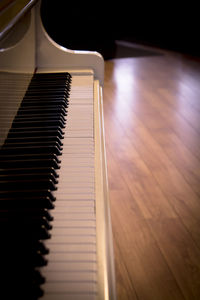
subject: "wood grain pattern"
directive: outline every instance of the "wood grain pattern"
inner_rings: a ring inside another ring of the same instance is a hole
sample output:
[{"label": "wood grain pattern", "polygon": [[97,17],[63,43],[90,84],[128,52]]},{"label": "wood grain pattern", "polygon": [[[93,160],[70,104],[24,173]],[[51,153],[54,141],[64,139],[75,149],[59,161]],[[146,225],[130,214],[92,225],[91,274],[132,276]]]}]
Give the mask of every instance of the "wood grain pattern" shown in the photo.
[{"label": "wood grain pattern", "polygon": [[104,96],[104,106],[106,141],[112,222],[113,228],[118,300],[125,299],[149,300],[200,299],[200,84],[200,63],[180,55],[164,52],[163,55],[135,58],[128,58],[111,60],[106,62]]}]

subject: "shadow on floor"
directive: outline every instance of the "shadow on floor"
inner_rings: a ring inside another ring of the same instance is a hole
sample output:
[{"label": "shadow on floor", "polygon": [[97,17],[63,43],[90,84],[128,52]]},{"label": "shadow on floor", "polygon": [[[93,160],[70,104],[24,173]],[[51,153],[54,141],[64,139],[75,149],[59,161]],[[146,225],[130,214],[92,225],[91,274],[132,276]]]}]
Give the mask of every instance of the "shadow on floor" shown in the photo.
[{"label": "shadow on floor", "polygon": [[113,58],[120,58],[137,57],[156,56],[158,56],[163,55],[162,51],[160,51],[156,49],[152,49],[149,47],[139,45],[125,41],[120,40],[116,40],[118,41],[115,41],[116,46],[115,49],[115,53]]}]

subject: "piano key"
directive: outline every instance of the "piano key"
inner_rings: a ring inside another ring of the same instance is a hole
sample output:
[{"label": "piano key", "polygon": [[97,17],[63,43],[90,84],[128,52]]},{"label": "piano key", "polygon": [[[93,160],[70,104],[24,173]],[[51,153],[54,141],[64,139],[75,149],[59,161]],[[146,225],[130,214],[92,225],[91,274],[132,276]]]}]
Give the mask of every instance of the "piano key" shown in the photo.
[{"label": "piano key", "polygon": [[20,130],[22,131],[12,131],[10,130],[8,134],[8,138],[16,138],[31,137],[35,137],[40,136],[40,137],[44,136],[45,137],[52,136],[56,137],[60,139],[63,139],[64,133],[59,130],[55,128],[51,130],[52,129],[41,128],[41,130],[39,131],[35,131],[32,127],[32,130],[29,130],[25,131],[24,128]]},{"label": "piano key", "polygon": [[22,174],[29,174],[31,171],[31,174],[37,174],[39,172],[41,174],[48,173],[52,173],[55,178],[58,178],[59,176],[54,168],[50,167],[39,167],[35,168],[34,167],[30,168],[22,168],[10,169],[8,168],[4,169],[0,169],[0,175],[4,175],[9,174],[14,176]]},{"label": "piano key", "polygon": [[14,138],[7,138],[6,140],[6,144],[13,143],[11,144],[18,143],[35,142],[46,142],[44,141],[52,142],[56,142],[61,146],[63,146],[63,142],[61,142],[61,141],[58,137],[52,136],[48,136],[42,137],[38,136],[36,137],[30,137]]},{"label": "piano key", "polygon": [[[25,180],[29,180],[44,179],[50,180],[55,184],[59,183],[58,182],[55,178],[53,174],[51,173],[34,173],[36,174],[28,173],[30,174],[26,173],[28,174],[17,174],[17,179],[21,181]],[[1,175],[0,173],[0,182],[3,181],[12,181],[16,179],[16,174],[7,174]]]},{"label": "piano key", "polygon": [[56,293],[56,292],[60,294],[65,293],[70,295],[73,294],[75,295],[78,294],[82,295],[86,293],[86,292],[92,294],[92,293],[96,295],[97,294],[97,290],[96,283],[90,283],[80,282],[79,284],[72,282],[67,283],[69,282],[57,283],[52,282],[48,283],[48,281],[45,285],[44,290],[46,293],[50,293],[52,292]]},{"label": "piano key", "polygon": [[61,150],[56,146],[30,146],[14,147],[10,147],[6,145],[0,149],[0,155],[3,154],[15,154],[13,153],[20,154],[34,154],[36,153],[41,154],[43,153],[61,155]]},{"label": "piano key", "polygon": [[60,120],[64,123],[62,124],[66,124],[66,120],[65,119],[62,115],[47,114],[38,113],[38,114],[21,115],[16,116],[15,118],[15,122],[22,121],[29,121],[36,120],[34,121],[47,120]]},{"label": "piano key", "polygon": [[42,100],[40,101],[34,101],[30,99],[28,100],[30,101],[23,101],[21,104],[20,109],[21,107],[25,107],[29,106],[34,107],[34,106],[38,108],[42,107],[44,108],[48,107],[51,108],[51,106],[57,106],[64,109],[68,107],[67,103],[64,99],[63,101],[55,100],[50,101],[50,103],[47,101]]},{"label": "piano key", "polygon": [[13,122],[12,124],[12,128],[17,128],[34,127],[40,127],[45,126],[43,127],[50,126],[59,126],[61,128],[65,128],[65,123],[61,120],[50,119],[48,120],[18,120]]},{"label": "piano key", "polygon": [[[73,245],[71,244],[76,245],[86,244],[89,245],[95,245],[96,248],[96,238],[94,235],[80,236],[76,236],[70,235],[72,236],[66,235],[53,235],[50,237],[52,238],[47,241],[45,241],[45,245],[51,247],[51,245],[55,245],[55,250],[57,246],[57,245],[64,244]],[[50,268],[46,268],[48,269],[49,272],[50,270]],[[62,271],[61,268],[60,271]]]},{"label": "piano key", "polygon": [[52,221],[54,219],[46,208],[37,208],[33,207],[25,208],[27,207],[19,208],[9,207],[9,209],[1,209],[0,207],[0,218],[4,218],[2,217],[9,218],[20,218],[26,216],[26,218],[30,218],[33,216],[45,217],[48,221]]},{"label": "piano key", "polygon": [[95,294],[88,293],[74,294],[70,294],[60,293],[54,294],[56,293],[47,293],[43,295],[42,300],[55,300],[55,296],[56,298],[56,300],[66,300],[66,296],[67,296],[67,300],[96,300],[98,296],[95,292]]},{"label": "piano key", "polygon": [[10,147],[17,149],[15,148],[20,148],[25,147],[23,148],[34,147],[39,147],[48,146],[52,146],[57,147],[60,151],[64,148],[56,141],[57,142],[49,141],[42,141],[38,142],[32,141],[34,142],[28,141],[30,142],[23,142],[25,143],[21,142],[17,143],[18,142],[12,143],[8,143],[8,141],[6,141],[2,147],[2,149],[5,147],[12,148]]},{"label": "piano key", "polygon": [[26,201],[27,199],[27,202],[32,200],[32,204],[33,202],[38,200],[41,199],[46,201],[54,202],[56,199],[50,190],[40,189],[29,190],[25,188],[21,190],[10,191],[12,190],[4,191],[0,190],[0,204],[3,200],[4,199],[8,199],[12,200],[13,199],[16,203],[16,201],[21,199]]},{"label": "piano key", "polygon": [[95,273],[96,272],[79,272],[81,273],[75,272],[70,272],[66,271],[60,272],[56,272],[55,277],[53,272],[49,272],[43,271],[44,276],[48,277],[48,282],[53,282],[51,281],[57,282],[61,281],[70,282],[91,281],[95,282],[97,281],[97,277]]},{"label": "piano key", "polygon": [[19,159],[20,160],[14,159],[10,159],[1,161],[1,168],[9,168],[7,169],[16,168],[24,168],[28,167],[32,168],[37,166],[38,167],[49,167],[58,170],[60,167],[56,159],[55,158],[45,159],[46,158],[38,159],[29,159],[25,157],[23,160]]},{"label": "piano key", "polygon": [[96,272],[97,270],[97,265],[92,262],[54,262],[49,261],[49,262],[46,268],[44,268],[45,273],[46,271],[50,272],[51,271],[56,273],[56,271],[62,271],[75,272]]},{"label": "piano key", "polygon": [[8,189],[9,190],[21,190],[24,186],[27,188],[31,189],[38,188],[45,189],[56,190],[57,188],[52,180],[50,179],[44,178],[46,179],[37,178],[39,179],[35,179],[13,180],[7,180],[9,181],[0,180],[0,189],[4,191]]},{"label": "piano key", "polygon": [[19,111],[18,109],[17,116],[21,116],[23,115],[28,116],[28,115],[47,114],[53,114],[51,113],[60,114],[62,116],[66,116],[67,114],[67,109],[59,106],[52,105],[49,107],[38,107],[33,106],[25,107],[21,107]]},{"label": "piano key", "polygon": [[37,113],[39,114],[20,115],[16,116],[14,121],[17,122],[19,122],[24,121],[24,122],[28,121],[32,121],[49,120],[60,120],[64,123],[66,123],[66,122],[65,118],[61,115],[55,114],[56,115],[50,114],[45,114],[39,113],[41,114]]},{"label": "piano key", "polygon": [[47,135],[48,131],[53,131],[55,130],[58,137],[59,133],[62,135],[64,134],[63,130],[58,126],[43,126],[41,127],[26,127],[22,129],[20,128],[12,128],[11,126],[9,133],[9,134],[11,133],[15,133],[17,134],[21,132],[21,131],[24,132],[29,131],[27,132],[32,132],[32,131],[36,132],[37,136],[39,134],[41,134],[41,132],[45,131],[47,132],[46,135]]},{"label": "piano key", "polygon": [[[46,160],[55,160],[57,163],[59,165],[61,161],[57,156],[56,154],[52,153],[41,153],[25,154],[18,153],[14,154],[2,154],[0,155],[0,159],[1,163],[3,163],[7,160],[11,161],[20,160],[22,161],[22,165],[23,165],[23,161],[33,160],[37,160],[41,161]],[[2,164],[1,166],[3,166]],[[5,165],[6,167],[6,164]]]},{"label": "piano key", "polygon": [[40,215],[36,216],[35,215],[27,217],[24,215],[20,217],[17,215],[11,214],[13,215],[5,214],[6,215],[2,216],[1,215],[0,224],[6,226],[6,229],[3,230],[9,231],[10,229],[14,232],[20,230],[20,235],[23,233],[29,233],[27,234],[34,232],[42,232],[42,234],[44,230],[48,231],[48,230],[52,229],[52,226],[45,217]]}]

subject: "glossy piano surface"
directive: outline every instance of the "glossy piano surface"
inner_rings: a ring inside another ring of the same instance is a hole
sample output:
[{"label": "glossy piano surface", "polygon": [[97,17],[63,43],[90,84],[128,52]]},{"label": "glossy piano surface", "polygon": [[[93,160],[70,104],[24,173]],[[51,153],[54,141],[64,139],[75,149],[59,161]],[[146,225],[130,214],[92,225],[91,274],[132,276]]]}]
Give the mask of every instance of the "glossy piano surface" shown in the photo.
[{"label": "glossy piano surface", "polygon": [[[115,299],[115,289],[111,227],[107,187],[102,106],[102,92],[104,63],[100,54],[94,52],[69,50],[56,44],[45,31],[40,18],[40,1],[28,1],[27,5],[33,6],[24,15],[0,41],[0,189],[0,229],[5,246],[1,251],[2,269],[4,273],[5,299],[13,299],[13,295],[18,295],[22,299]],[[10,281],[14,283],[13,290],[9,290]],[[4,257],[8,264],[2,263]],[[12,277],[9,274],[13,267]],[[14,238],[10,239],[11,234]]]}]

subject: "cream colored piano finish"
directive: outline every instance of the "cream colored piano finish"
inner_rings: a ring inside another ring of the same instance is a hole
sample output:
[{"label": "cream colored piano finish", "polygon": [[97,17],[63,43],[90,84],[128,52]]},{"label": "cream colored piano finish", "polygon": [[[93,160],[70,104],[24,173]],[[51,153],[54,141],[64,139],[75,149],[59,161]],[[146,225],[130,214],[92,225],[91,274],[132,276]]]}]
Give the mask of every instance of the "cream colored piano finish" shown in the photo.
[{"label": "cream colored piano finish", "polygon": [[[60,180],[56,194],[57,202],[53,213],[54,217],[52,233],[52,239],[46,242],[51,251],[47,257],[49,264],[40,270],[46,277],[44,288],[45,293],[43,299],[55,300],[72,299],[115,299],[114,259],[113,258],[112,235],[108,195],[103,119],[102,96],[102,91],[104,71],[104,64],[102,56],[95,52],[69,50],[58,45],[50,38],[43,27],[40,17],[40,0],[31,10],[12,30],[0,43],[0,66],[1,90],[9,89],[10,84],[8,79],[13,80],[9,93],[1,92],[0,107],[0,117],[7,115],[6,122],[0,131],[2,144],[13,118],[30,80],[32,72],[68,72],[72,74],[72,84],[69,109],[69,118],[66,129],[60,174]],[[15,77],[22,76],[21,85],[16,85]],[[22,77],[26,78],[25,82]]]}]

